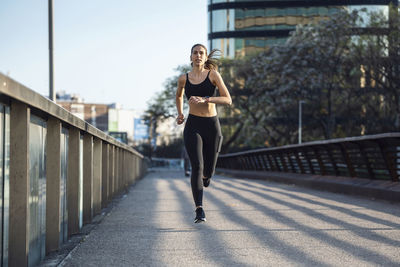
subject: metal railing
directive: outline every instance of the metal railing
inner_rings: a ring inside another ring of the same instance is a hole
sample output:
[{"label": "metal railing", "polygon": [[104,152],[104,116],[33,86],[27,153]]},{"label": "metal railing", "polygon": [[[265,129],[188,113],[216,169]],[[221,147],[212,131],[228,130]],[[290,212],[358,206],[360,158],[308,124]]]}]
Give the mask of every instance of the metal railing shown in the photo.
[{"label": "metal railing", "polygon": [[282,172],[308,174],[327,175],[354,177],[373,179],[386,180],[399,182],[400,160],[400,133],[387,133],[384,134],[319,141],[273,148],[258,149],[235,153],[220,155],[218,159],[217,168],[221,168],[237,170],[249,170]]},{"label": "metal railing", "polygon": [[106,207],[113,197],[125,191],[127,187],[145,174],[147,167],[143,155],[82,120],[55,103],[6,76],[0,73],[0,193],[0,216],[1,266],[33,266],[43,259],[47,253],[58,250],[69,237],[80,232],[83,225],[91,223],[94,216],[101,213],[102,208]]}]

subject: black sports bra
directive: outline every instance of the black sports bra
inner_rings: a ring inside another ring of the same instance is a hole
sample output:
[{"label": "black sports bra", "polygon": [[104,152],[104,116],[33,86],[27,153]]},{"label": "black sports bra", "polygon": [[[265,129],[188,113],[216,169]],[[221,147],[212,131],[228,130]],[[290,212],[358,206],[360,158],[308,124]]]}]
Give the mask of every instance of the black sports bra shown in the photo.
[{"label": "black sports bra", "polygon": [[190,83],[188,75],[188,73],[186,74],[185,93],[185,94],[188,100],[191,96],[199,96],[203,97],[208,96],[215,96],[216,94],[216,86],[210,81],[209,77],[210,71],[209,71],[205,80],[199,84],[194,84]]}]

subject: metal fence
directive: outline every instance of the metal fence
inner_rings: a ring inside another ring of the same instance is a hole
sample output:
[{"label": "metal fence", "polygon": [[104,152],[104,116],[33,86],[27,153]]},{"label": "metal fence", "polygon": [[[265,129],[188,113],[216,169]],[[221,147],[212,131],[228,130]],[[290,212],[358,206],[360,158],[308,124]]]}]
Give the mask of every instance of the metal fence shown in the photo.
[{"label": "metal fence", "polygon": [[220,155],[217,164],[217,168],[240,170],[268,171],[309,174],[342,176],[384,180],[399,181],[400,161],[400,133],[388,133],[384,134],[319,141],[273,148],[258,149],[235,153]]}]

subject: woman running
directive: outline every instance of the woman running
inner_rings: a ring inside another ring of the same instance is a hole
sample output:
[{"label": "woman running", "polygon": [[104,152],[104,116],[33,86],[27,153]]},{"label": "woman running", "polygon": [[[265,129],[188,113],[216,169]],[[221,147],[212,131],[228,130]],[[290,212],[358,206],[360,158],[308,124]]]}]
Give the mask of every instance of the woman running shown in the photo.
[{"label": "woman running", "polygon": [[[220,125],[217,115],[216,104],[220,104],[231,105],[232,101],[228,90],[221,76],[217,71],[217,61],[213,56],[217,50],[212,50],[208,56],[206,46],[199,44],[195,44],[191,49],[190,61],[191,59],[192,70],[188,73],[181,75],[178,80],[178,86],[176,94],[176,104],[178,115],[176,120],[178,124],[182,124],[185,120],[183,112],[183,94],[185,94],[189,104],[189,114],[185,126],[183,135],[185,147],[189,157],[192,169],[191,176],[191,185],[196,211],[195,223],[207,221],[205,215],[203,208],[203,187],[209,187],[211,177],[214,173],[218,156],[222,143],[222,137]],[[217,97],[217,89],[219,93]]]}]

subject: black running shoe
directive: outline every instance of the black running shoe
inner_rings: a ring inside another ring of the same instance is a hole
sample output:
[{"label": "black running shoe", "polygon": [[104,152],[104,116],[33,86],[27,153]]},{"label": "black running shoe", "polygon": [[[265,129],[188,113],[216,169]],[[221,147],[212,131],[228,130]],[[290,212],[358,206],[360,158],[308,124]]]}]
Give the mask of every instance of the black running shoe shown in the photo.
[{"label": "black running shoe", "polygon": [[203,178],[203,183],[204,187],[208,187],[210,184],[211,178],[205,178],[204,180]]},{"label": "black running shoe", "polygon": [[196,216],[194,220],[195,223],[205,222],[206,221],[205,214],[203,208],[200,207],[196,209]]}]

